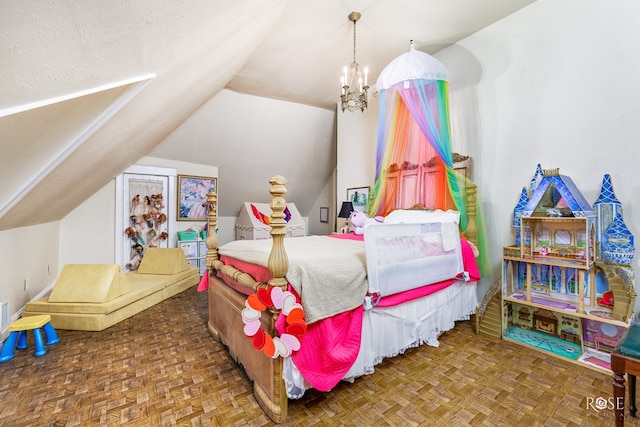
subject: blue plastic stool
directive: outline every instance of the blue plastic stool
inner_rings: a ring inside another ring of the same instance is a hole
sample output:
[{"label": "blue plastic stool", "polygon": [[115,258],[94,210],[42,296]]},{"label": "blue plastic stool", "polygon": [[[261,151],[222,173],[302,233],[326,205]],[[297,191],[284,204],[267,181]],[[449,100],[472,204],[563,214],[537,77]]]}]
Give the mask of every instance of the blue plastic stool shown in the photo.
[{"label": "blue plastic stool", "polygon": [[54,328],[50,323],[51,318],[50,315],[37,315],[24,317],[12,323],[8,329],[10,333],[4,343],[0,352],[0,363],[10,360],[15,357],[14,349],[27,349],[27,330],[34,330],[35,346],[35,350],[34,355],[38,357],[43,356],[46,354],[45,343],[43,339],[41,328],[44,329],[45,335],[47,340],[46,345],[54,345],[60,341]]}]

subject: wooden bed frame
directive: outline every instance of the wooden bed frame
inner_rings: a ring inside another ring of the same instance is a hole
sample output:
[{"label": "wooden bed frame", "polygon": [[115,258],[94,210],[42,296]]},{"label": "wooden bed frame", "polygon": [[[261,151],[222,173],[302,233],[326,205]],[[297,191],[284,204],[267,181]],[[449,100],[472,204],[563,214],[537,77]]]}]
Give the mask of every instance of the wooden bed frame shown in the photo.
[{"label": "wooden bed frame", "polygon": [[[275,359],[266,357],[264,353],[255,349],[251,340],[247,338],[243,330],[244,326],[241,315],[247,296],[232,289],[216,276],[217,271],[254,290],[268,286],[276,286],[286,291],[287,283],[285,276],[288,270],[288,260],[284,245],[284,238],[286,234],[285,209],[286,178],[276,176],[270,179],[272,199],[270,205],[273,212],[271,223],[272,246],[268,262],[268,267],[273,277],[268,284],[256,282],[253,277],[221,262],[218,255],[218,239],[215,232],[209,233],[206,242],[208,248],[207,263],[209,277],[208,300],[208,329],[213,338],[227,346],[230,356],[242,366],[254,385],[254,394],[257,401],[271,420],[279,424],[287,418],[288,399],[283,378],[283,360],[279,357]],[[476,186],[472,184],[466,186],[468,223],[464,236],[475,245],[477,232],[476,219]],[[266,333],[272,336],[277,336],[275,323],[280,311],[272,309],[262,314],[261,323]],[[210,207],[208,215],[209,230],[217,230],[217,195],[209,192],[208,201]]]}]

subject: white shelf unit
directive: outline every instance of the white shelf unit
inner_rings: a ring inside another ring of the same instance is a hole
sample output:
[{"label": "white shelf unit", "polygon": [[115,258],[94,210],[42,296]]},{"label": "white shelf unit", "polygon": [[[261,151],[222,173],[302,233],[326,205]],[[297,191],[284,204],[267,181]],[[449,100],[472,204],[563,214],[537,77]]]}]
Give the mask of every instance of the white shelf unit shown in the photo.
[{"label": "white shelf unit", "polygon": [[190,264],[194,267],[198,267],[201,275],[203,275],[206,270],[206,259],[207,247],[204,239],[196,239],[194,240],[178,240],[177,246],[182,249]]}]

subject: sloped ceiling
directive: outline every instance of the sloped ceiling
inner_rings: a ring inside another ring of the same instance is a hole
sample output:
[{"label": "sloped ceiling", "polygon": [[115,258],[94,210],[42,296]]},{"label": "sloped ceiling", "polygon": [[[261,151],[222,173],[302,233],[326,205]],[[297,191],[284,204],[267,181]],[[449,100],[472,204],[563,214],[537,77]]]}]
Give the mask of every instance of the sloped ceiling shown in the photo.
[{"label": "sloped ceiling", "polygon": [[[0,3],[0,138],[3,154],[0,160],[0,230],[59,220],[141,157],[148,154],[201,108],[225,99],[211,100],[225,87],[240,93],[305,104],[305,128],[328,128],[304,145],[292,123],[273,118],[272,126],[278,128],[278,150],[263,150],[258,158],[249,156],[261,142],[228,126],[267,127],[262,109],[230,110],[227,120],[211,121],[210,133],[224,135],[224,145],[210,147],[227,154],[206,160],[225,171],[229,194],[248,190],[243,171],[249,168],[255,176],[270,176],[269,165],[277,164],[281,151],[304,161],[290,172],[290,180],[307,179],[306,195],[297,201],[302,212],[310,208],[335,166],[335,160],[316,156],[310,163],[308,157],[321,153],[335,153],[334,116],[341,70],[352,58],[353,26],[346,16],[355,9],[363,14],[357,25],[358,61],[369,66],[374,77],[389,61],[406,50],[411,38],[419,49],[431,54],[529,4],[533,0],[378,0],[300,1],[278,0],[191,0],[158,2],[151,0],[22,1]],[[175,159],[202,163],[202,155],[195,159],[189,144],[166,152]],[[220,214],[235,215],[236,208]]]}]

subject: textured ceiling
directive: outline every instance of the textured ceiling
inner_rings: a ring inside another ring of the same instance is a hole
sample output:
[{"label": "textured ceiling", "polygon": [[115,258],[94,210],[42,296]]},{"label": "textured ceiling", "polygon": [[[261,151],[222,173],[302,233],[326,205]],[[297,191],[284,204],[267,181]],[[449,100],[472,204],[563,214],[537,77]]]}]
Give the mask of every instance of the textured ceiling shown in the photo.
[{"label": "textured ceiling", "polygon": [[[133,163],[151,151],[224,87],[239,92],[319,107],[317,123],[327,124],[326,112],[333,114],[338,97],[341,69],[352,60],[353,25],[346,17],[355,9],[363,14],[357,25],[357,61],[371,69],[372,81],[388,62],[407,50],[412,39],[419,50],[434,52],[526,6],[533,0],[335,0],[248,0],[134,1],[42,1],[0,2],[0,140],[4,156],[0,179],[6,186],[0,194],[0,230],[61,219]],[[227,156],[234,159],[214,164],[227,172],[227,191],[242,193],[247,186],[241,170],[250,166],[256,174],[278,161],[279,152],[265,152],[259,163],[243,155]],[[310,184],[295,202],[305,215],[336,166],[331,160],[308,176],[309,170],[291,170],[290,180],[306,179]],[[278,147],[292,155],[330,151],[335,143],[332,128],[313,141],[314,147],[301,146],[297,132],[279,134]],[[246,137],[234,139],[234,133],[221,122],[216,130],[226,135],[225,147],[233,147],[235,153],[250,153],[260,141]],[[132,82],[149,78],[148,84],[136,94],[127,97]],[[259,117],[247,117],[242,110],[232,122],[260,123]],[[187,145],[174,156],[176,160],[194,161]],[[233,207],[221,215],[236,215]]]},{"label": "textured ceiling", "polygon": [[530,4],[534,0],[376,0],[345,0],[339,1],[307,0],[303,1],[291,1],[272,29],[257,47],[247,62],[227,86],[240,92],[286,100],[333,109],[339,96],[341,71],[353,60],[353,23],[347,18],[352,11],[360,12],[361,16],[356,25],[356,60],[362,66],[368,66],[373,83],[384,67],[397,56],[409,50],[411,39],[417,49],[432,54]]}]

